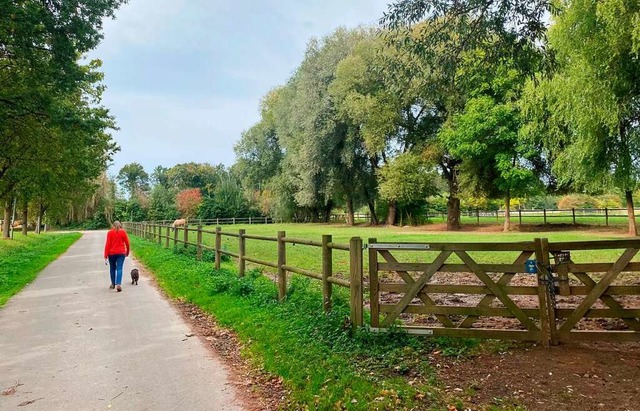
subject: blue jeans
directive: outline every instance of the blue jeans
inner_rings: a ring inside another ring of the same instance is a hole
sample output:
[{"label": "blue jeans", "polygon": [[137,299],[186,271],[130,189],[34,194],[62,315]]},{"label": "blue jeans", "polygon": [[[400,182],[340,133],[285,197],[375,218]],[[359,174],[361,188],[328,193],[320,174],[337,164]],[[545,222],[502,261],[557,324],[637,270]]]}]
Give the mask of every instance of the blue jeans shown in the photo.
[{"label": "blue jeans", "polygon": [[110,269],[111,284],[116,285],[120,285],[122,280],[123,266],[125,258],[125,254],[117,254],[115,255],[109,255],[108,257]]}]

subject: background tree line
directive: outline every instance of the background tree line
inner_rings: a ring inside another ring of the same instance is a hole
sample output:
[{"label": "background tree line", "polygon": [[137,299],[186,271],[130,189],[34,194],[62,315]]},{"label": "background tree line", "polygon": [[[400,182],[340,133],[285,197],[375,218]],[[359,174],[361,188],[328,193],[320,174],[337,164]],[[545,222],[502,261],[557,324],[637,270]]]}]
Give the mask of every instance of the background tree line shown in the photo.
[{"label": "background tree line", "polygon": [[640,5],[637,1],[601,0],[558,1],[536,0],[400,0],[390,5],[378,28],[339,29],[325,38],[310,40],[303,60],[286,84],[274,88],[262,100],[260,121],[243,133],[235,148],[238,162],[231,168],[267,212],[297,221],[326,221],[334,208],[344,209],[352,223],[354,210],[366,207],[376,222],[397,223],[401,214],[406,220],[422,213],[426,206],[447,199],[447,229],[459,229],[461,200],[500,199],[506,212],[505,230],[510,228],[509,212],[513,199],[573,192],[588,194],[621,193],[629,210],[629,233],[637,234],[632,200],[638,184],[639,76]]},{"label": "background tree line", "polygon": [[118,149],[109,132],[117,128],[114,119],[101,104],[101,95],[104,89],[99,60],[88,61],[84,58],[87,52],[95,48],[101,39],[102,19],[111,17],[124,0],[104,0],[100,1],[80,0],[71,1],[61,0],[0,0],[0,203],[3,207],[3,237],[8,237],[14,203],[18,211],[17,219],[26,221],[29,215],[35,215],[39,223],[45,212],[52,218],[84,219],[99,207],[96,201],[98,191],[105,188],[105,170],[112,156]]}]

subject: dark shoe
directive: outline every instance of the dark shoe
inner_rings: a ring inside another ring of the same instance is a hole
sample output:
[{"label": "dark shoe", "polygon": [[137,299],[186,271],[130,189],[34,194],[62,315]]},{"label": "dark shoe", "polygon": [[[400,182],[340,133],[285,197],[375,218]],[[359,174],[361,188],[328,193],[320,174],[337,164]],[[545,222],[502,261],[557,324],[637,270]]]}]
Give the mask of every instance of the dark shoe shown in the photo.
[{"label": "dark shoe", "polygon": [[117,285],[116,288],[117,292],[121,292],[122,290],[121,286],[119,285]]},{"label": "dark shoe", "polygon": [[116,288],[115,287],[114,283],[113,285],[112,283],[109,288],[112,289]]}]

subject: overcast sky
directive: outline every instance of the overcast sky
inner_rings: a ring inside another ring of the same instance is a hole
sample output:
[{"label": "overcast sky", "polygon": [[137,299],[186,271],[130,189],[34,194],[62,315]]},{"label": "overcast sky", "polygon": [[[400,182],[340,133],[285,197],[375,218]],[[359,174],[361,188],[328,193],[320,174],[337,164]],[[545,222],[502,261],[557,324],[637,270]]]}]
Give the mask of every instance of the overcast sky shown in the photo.
[{"label": "overcast sky", "polygon": [[106,87],[103,102],[115,116],[120,129],[112,134],[121,148],[108,173],[114,176],[124,164],[140,162],[150,174],[157,165],[169,167],[179,163],[192,162],[232,165],[235,161],[234,146],[241,134],[259,119],[258,108],[260,100],[269,90],[285,82],[301,62],[309,38],[326,36],[340,26],[353,27],[362,24],[375,24],[387,8],[388,0],[132,0],[116,12],[116,20],[104,22],[104,41],[90,56],[102,59]]}]

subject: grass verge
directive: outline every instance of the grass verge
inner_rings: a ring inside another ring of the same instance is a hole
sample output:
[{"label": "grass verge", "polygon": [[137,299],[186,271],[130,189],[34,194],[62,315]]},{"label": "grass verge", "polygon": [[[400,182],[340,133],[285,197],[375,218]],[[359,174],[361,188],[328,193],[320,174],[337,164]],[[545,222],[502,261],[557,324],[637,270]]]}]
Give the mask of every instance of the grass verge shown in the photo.
[{"label": "grass verge", "polygon": [[346,409],[350,410],[387,409],[444,409],[453,399],[443,396],[431,363],[434,355],[460,356],[470,354],[481,346],[479,341],[466,339],[427,339],[410,336],[398,331],[382,334],[372,334],[364,330],[354,332],[346,321],[349,310],[346,290],[334,290],[334,308],[330,314],[323,314],[321,307],[322,298],[317,282],[292,275],[285,303],[278,303],[276,287],[272,280],[256,270],[249,271],[244,278],[239,278],[229,262],[223,270],[215,271],[210,262],[196,262],[190,254],[181,247],[174,251],[132,236],[132,248],[137,258],[155,274],[161,287],[173,298],[181,298],[193,303],[214,316],[220,324],[235,331],[246,346],[244,353],[249,359],[268,372],[282,377],[291,393],[287,408],[304,409]]},{"label": "grass verge", "polygon": [[75,241],[81,237],[81,233],[67,233],[63,234],[47,234],[23,236],[17,234],[14,240],[0,240],[0,308],[4,305],[10,298],[21,290],[24,286],[32,281],[38,274],[43,269],[71,246]]}]

